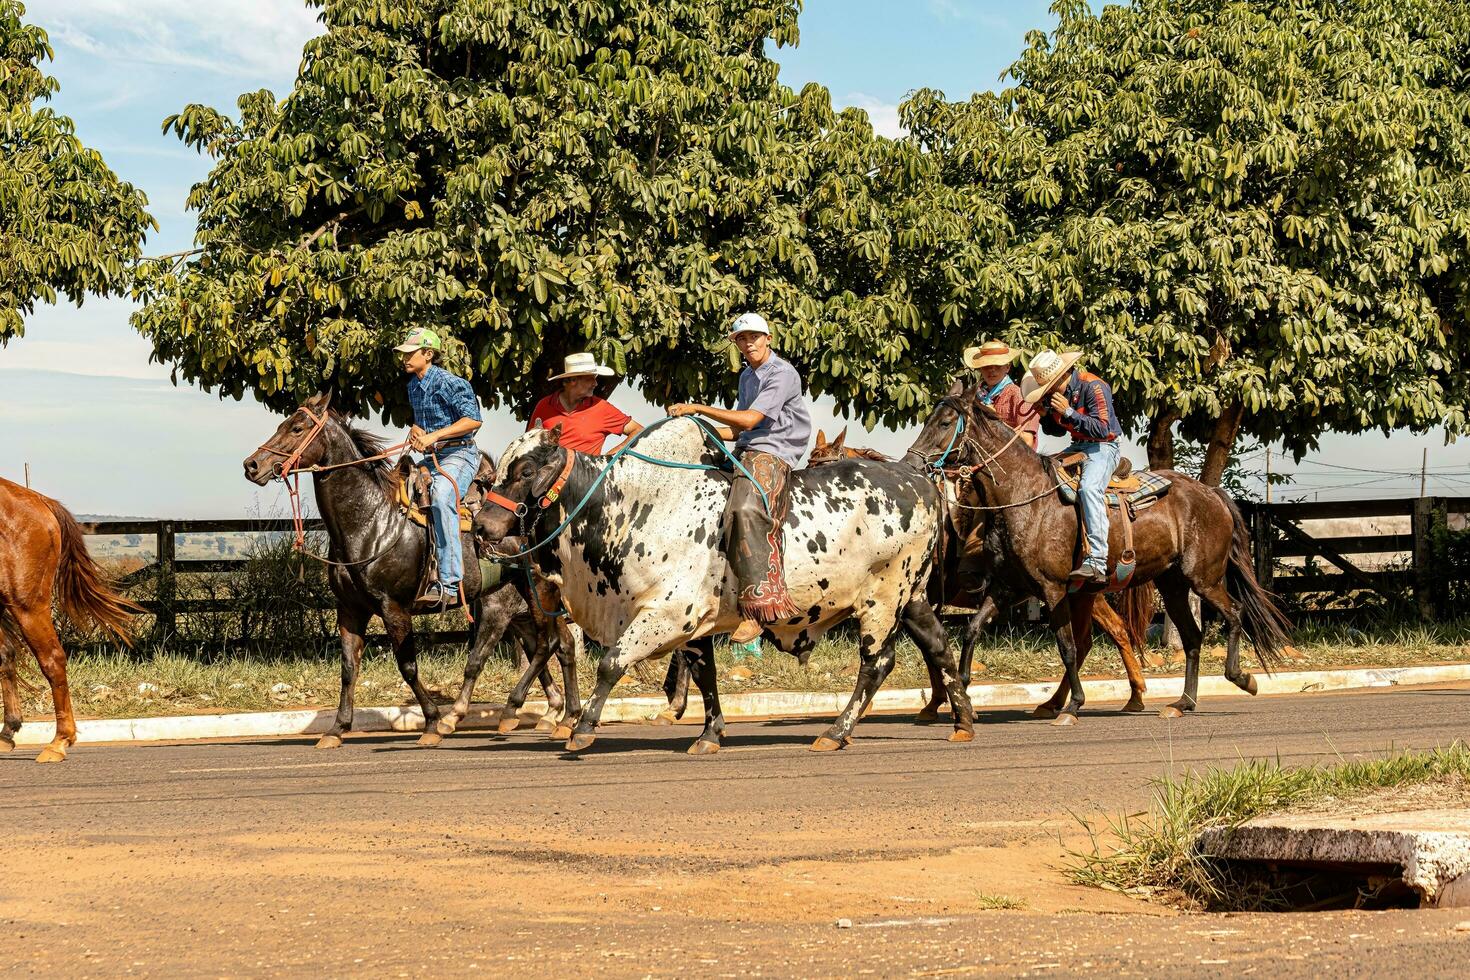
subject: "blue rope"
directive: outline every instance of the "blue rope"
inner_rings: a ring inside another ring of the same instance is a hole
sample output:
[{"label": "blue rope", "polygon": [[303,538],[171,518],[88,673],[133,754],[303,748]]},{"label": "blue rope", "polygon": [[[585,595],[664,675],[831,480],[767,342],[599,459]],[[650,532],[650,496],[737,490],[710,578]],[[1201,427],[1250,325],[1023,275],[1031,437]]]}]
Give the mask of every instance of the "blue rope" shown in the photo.
[{"label": "blue rope", "polygon": [[936,472],[942,470],[947,458],[953,450],[958,440],[965,428],[965,417],[963,412],[957,412],[957,423],[948,445],[942,454],[930,465]]},{"label": "blue rope", "polygon": [[[562,522],[544,539],[513,555],[490,555],[490,560],[505,563],[527,556],[552,542],[566,529],[590,500],[613,466],[623,455],[630,454],[642,461],[671,468],[709,470],[720,468],[711,464],[687,463],[661,459],[633,452],[633,446],[651,432],[675,418],[668,415],[644,428],[621,448],[610,456],[601,471],[588,489]],[[729,458],[737,470],[753,483],[760,494],[766,514],[772,513],[765,491],[723,441],[704,420],[690,416],[703,432],[707,443],[711,442]]]}]

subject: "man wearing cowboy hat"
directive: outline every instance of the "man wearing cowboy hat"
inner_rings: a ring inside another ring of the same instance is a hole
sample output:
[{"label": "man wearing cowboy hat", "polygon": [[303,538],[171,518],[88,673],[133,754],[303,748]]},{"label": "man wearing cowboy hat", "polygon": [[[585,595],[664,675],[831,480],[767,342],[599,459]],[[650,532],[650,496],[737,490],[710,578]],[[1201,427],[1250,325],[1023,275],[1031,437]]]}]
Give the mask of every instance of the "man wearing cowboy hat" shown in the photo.
[{"label": "man wearing cowboy hat", "polygon": [[1021,387],[1024,401],[1032,405],[1046,399],[1040,427],[1049,435],[1069,435],[1073,441],[1066,451],[1085,455],[1079,489],[1089,554],[1070,577],[1098,583],[1106,579],[1109,548],[1109,517],[1105,499],[1106,486],[1117,467],[1121,452],[1121,429],[1114,412],[1112,390],[1100,377],[1075,368],[1080,352],[1058,353],[1045,349],[1033,357]]},{"label": "man wearing cowboy hat", "polygon": [[457,508],[459,500],[467,492],[479,466],[480,455],[472,437],[482,424],[481,408],[469,382],[448,372],[436,363],[444,348],[437,332],[427,328],[415,328],[395,350],[403,356],[403,368],[410,376],[407,389],[415,420],[408,442],[419,455],[416,464],[430,471],[431,526],[436,550],[438,579],[427,588],[420,602],[441,607],[456,604],[460,598],[460,583],[463,577],[463,556]]},{"label": "man wearing cowboy hat", "polygon": [[743,622],[730,636],[733,643],[746,643],[760,635],[761,624],[793,616],[798,612],[786,588],[781,557],[781,531],[787,511],[791,471],[806,451],[811,435],[811,424],[801,379],[794,366],[771,351],[772,333],[767,321],[757,313],[744,313],[734,321],[728,333],[747,363],[740,376],[736,409],[730,410],[697,404],[677,404],[668,408],[669,416],[704,415],[720,425],[722,438],[736,441],[738,458],[746,473],[737,472],[727,507],[728,534],[725,549],[739,586],[737,599]]},{"label": "man wearing cowboy hat", "polygon": [[1019,352],[998,340],[987,340],[980,346],[967,348],[963,360],[966,366],[979,370],[984,386],[977,396],[977,401],[994,409],[1003,421],[1019,433],[1021,440],[1034,449],[1037,445],[1040,418],[1035,408],[1024,400],[1019,387],[1012,382],[1008,374],[1009,366]]},{"label": "man wearing cowboy hat", "polygon": [[602,453],[606,436],[625,435],[625,442],[641,431],[642,426],[609,402],[593,394],[599,377],[611,377],[615,373],[611,368],[599,365],[591,353],[570,354],[564,360],[564,372],[550,378],[550,382],[559,383],[558,388],[537,403],[526,430],[538,427],[548,428],[561,423],[561,445],[578,452],[597,455]]}]

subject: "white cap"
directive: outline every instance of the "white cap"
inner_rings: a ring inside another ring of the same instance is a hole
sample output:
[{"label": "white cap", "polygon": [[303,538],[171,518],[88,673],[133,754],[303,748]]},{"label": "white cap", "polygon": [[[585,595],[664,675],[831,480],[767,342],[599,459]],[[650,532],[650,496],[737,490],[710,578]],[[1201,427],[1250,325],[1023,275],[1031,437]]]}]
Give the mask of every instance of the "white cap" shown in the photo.
[{"label": "white cap", "polygon": [[772,332],[767,322],[760,314],[752,312],[746,312],[737,317],[730,327],[729,334],[731,338],[742,332],[752,332],[770,336]]}]

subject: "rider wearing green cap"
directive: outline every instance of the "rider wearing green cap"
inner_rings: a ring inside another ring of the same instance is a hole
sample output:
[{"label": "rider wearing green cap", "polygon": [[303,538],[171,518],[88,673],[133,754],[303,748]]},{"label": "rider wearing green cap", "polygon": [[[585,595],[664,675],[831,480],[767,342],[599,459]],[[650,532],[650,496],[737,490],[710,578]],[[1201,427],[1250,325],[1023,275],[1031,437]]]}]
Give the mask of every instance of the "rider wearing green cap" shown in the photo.
[{"label": "rider wearing green cap", "polygon": [[395,350],[403,355],[403,368],[409,375],[408,392],[415,419],[408,442],[417,453],[433,455],[436,462],[422,455],[416,462],[431,472],[431,522],[437,557],[438,582],[431,584],[420,601],[441,606],[458,603],[464,569],[457,503],[468,490],[479,466],[479,452],[472,437],[482,424],[480,405],[468,381],[450,373],[434,362],[442,355],[442,339],[429,328],[415,328]]}]

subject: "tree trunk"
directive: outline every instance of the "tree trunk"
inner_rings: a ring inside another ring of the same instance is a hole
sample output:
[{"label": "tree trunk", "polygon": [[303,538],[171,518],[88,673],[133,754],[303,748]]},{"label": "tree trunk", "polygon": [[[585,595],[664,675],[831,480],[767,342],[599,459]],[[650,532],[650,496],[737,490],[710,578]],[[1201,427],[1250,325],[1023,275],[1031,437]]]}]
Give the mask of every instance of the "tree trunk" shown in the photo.
[{"label": "tree trunk", "polygon": [[1151,422],[1147,446],[1149,465],[1150,469],[1175,469],[1172,425],[1178,421],[1179,413],[1176,409],[1170,408],[1161,411]]},{"label": "tree trunk", "polygon": [[1204,462],[1198,480],[1211,487],[1218,487],[1231,457],[1244,413],[1244,405],[1237,401],[1228,405],[1217,422],[1209,443]]}]

